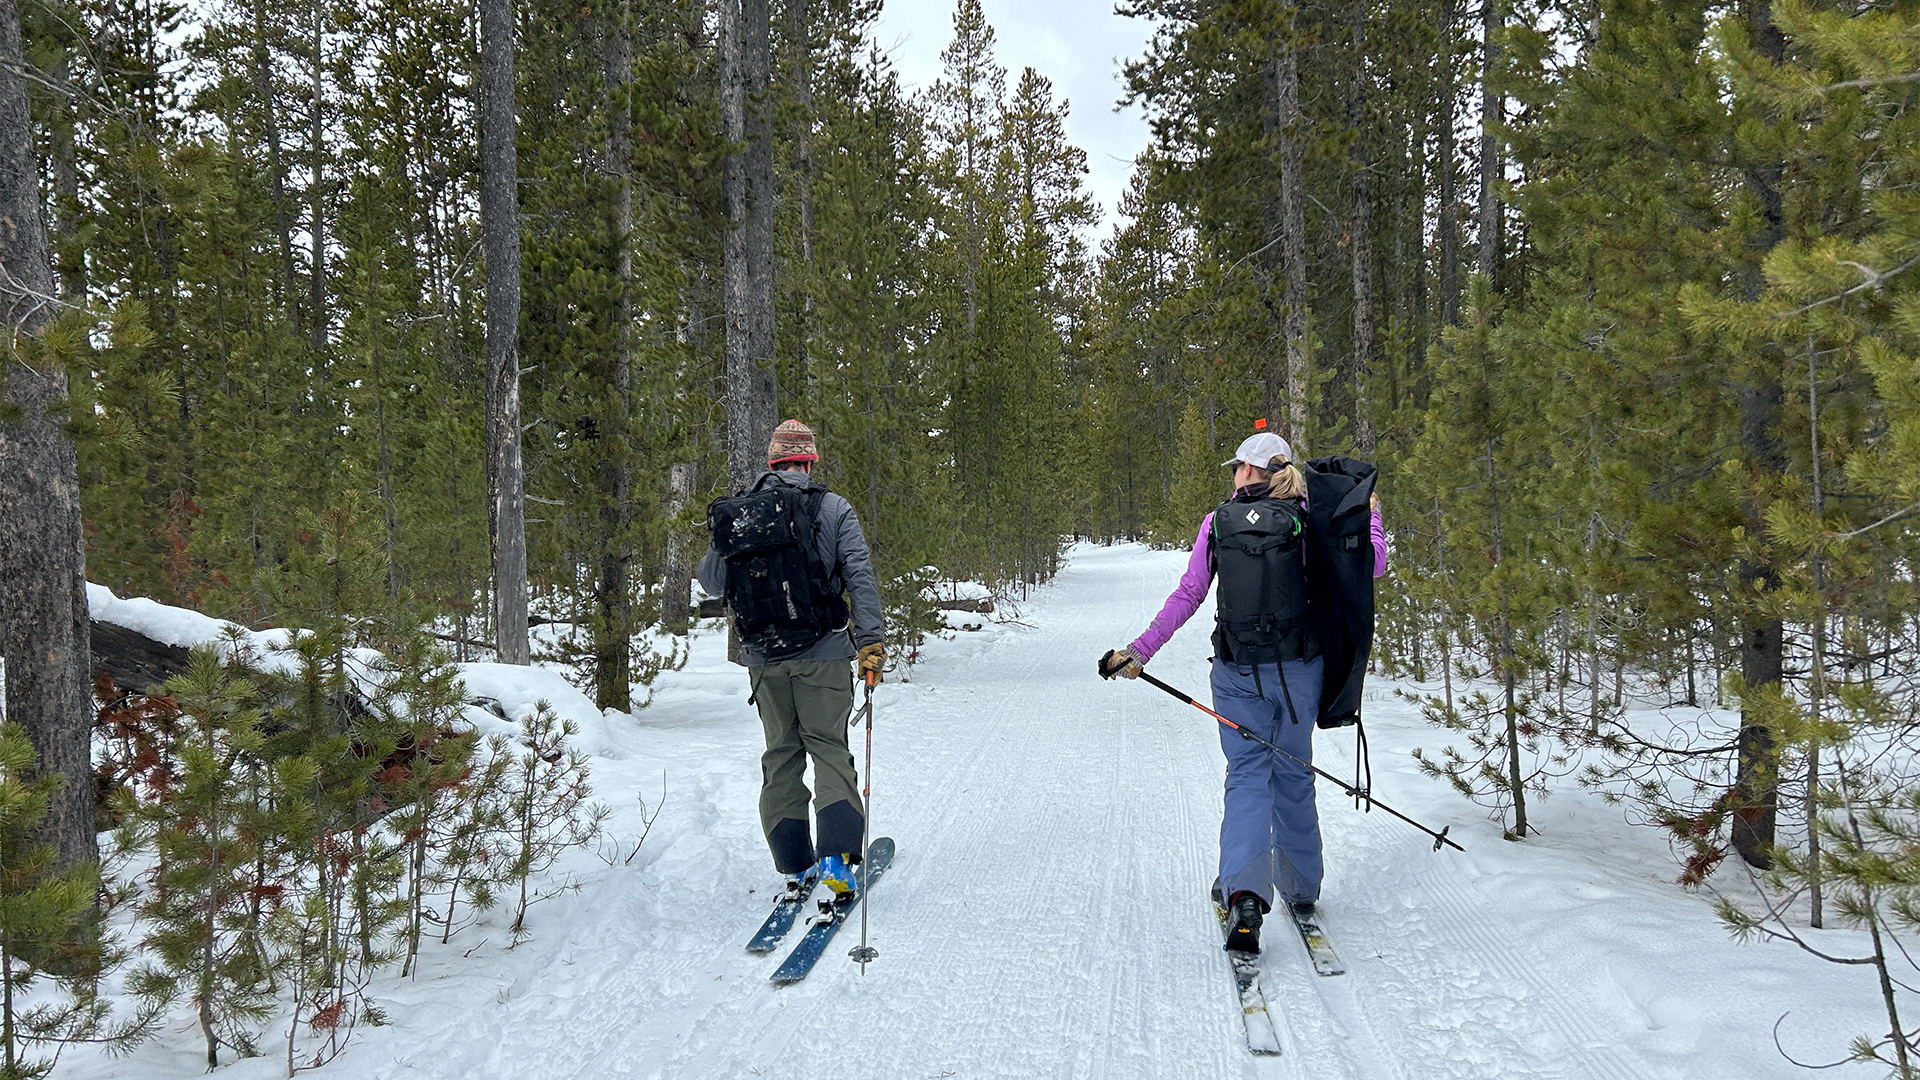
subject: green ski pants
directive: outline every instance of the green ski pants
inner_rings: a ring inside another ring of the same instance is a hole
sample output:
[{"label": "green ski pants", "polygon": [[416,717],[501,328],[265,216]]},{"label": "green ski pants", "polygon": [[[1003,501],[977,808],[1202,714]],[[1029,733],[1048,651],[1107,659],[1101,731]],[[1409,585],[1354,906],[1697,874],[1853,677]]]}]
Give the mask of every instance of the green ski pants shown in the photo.
[{"label": "green ski pants", "polygon": [[[835,854],[850,855],[858,862],[864,831],[864,814],[855,766],[848,742],[848,722],[853,708],[853,669],[848,659],[783,661],[749,668],[749,674],[765,735],[766,749],[762,757],[763,785],[759,802],[761,822],[777,868],[783,873],[802,873],[820,857]],[[819,844],[811,842],[809,801],[818,820]],[[805,767],[811,757],[816,791],[810,792],[806,784]]]}]

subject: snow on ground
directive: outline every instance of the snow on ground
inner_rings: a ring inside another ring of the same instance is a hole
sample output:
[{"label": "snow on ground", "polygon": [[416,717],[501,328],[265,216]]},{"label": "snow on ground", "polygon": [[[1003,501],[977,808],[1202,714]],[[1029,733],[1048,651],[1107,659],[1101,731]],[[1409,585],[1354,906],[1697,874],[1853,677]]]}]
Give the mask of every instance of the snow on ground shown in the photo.
[{"label": "snow on ground", "polygon": [[[871,937],[881,956],[865,973],[844,958],[856,925],[803,984],[776,990],[765,979],[781,959],[743,952],[777,886],[756,821],[760,727],[714,623],[696,634],[687,668],[661,677],[650,709],[602,716],[553,673],[469,665],[469,686],[518,711],[541,699],[582,723],[600,797],[613,808],[605,859],[579,852],[564,868],[582,887],[535,908],[532,939],[512,950],[497,919],[431,948],[417,980],[386,976],[375,992],[392,1023],[356,1031],[351,1049],[319,1074],[359,1078],[788,1077],[962,1078],[1311,1077],[1315,1080],[1755,1078],[1798,1074],[1774,1049],[1772,1031],[1801,1059],[1831,1060],[1852,1036],[1884,1027],[1869,973],[1822,963],[1785,945],[1737,945],[1720,928],[1706,899],[1671,885],[1676,869],[1661,838],[1572,786],[1532,809],[1540,837],[1510,844],[1483,812],[1417,772],[1407,751],[1441,742],[1384,680],[1368,690],[1377,796],[1426,822],[1449,823],[1467,852],[1432,852],[1429,840],[1382,813],[1361,814],[1323,785],[1320,798],[1329,869],[1321,910],[1350,974],[1318,979],[1292,938],[1269,933],[1265,983],[1288,1046],[1280,1059],[1247,1054],[1206,890],[1213,876],[1223,767],[1211,720],[1141,683],[1100,682],[1094,658],[1137,634],[1179,577],[1185,553],[1081,546],[1057,582],[1022,604],[1022,620],[931,643],[909,683],[887,682],[875,695],[873,823],[900,843],[897,863],[871,899]],[[55,1075],[94,1080],[199,1076],[199,1036],[183,1008],[158,1040],[123,1060],[70,1050]],[[1208,608],[1152,664],[1159,677],[1197,694],[1206,690]],[[1318,760],[1337,775],[1353,767],[1350,735],[1321,732]],[[235,1079],[284,1075],[270,1035],[264,1056],[222,1070]],[[1862,934],[1826,930],[1815,941],[1857,955]],[[651,834],[628,862],[643,816],[658,812]]]}]

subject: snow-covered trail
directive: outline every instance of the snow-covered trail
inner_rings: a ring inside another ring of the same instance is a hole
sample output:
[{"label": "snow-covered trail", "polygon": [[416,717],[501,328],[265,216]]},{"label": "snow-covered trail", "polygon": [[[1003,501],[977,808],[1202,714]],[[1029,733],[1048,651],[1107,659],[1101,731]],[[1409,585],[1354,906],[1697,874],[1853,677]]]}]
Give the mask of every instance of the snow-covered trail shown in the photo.
[{"label": "snow-covered trail", "polygon": [[[779,990],[764,982],[780,957],[750,958],[740,946],[764,912],[769,875],[754,823],[752,785],[734,785],[720,813],[740,830],[745,876],[762,890],[727,908],[711,904],[712,879],[661,881],[695,908],[653,910],[678,929],[670,955],[657,955],[662,929],[652,918],[612,918],[594,934],[633,962],[608,966],[562,997],[536,992],[501,1025],[497,1051],[469,1060],[476,1071],[523,1076],[577,1077],[611,1065],[639,1077],[750,1076],[800,1061],[805,1075],[823,1074],[836,1059],[845,1073],[884,1076],[1046,1076],[1095,1078],[1164,1075],[1170,1062],[1209,1076],[1255,1075],[1229,1006],[1225,961],[1209,946],[1213,918],[1204,901],[1217,825],[1219,770],[1210,728],[1131,687],[1104,685],[1093,674],[1098,645],[1141,619],[1164,596],[1165,584],[1149,565],[1099,552],[1081,562],[1078,587],[1051,590],[1027,609],[1033,629],[962,640],[916,671],[911,687],[885,685],[877,693],[874,824],[901,845],[894,869],[873,894],[872,939],[882,955],[864,977],[843,955],[858,935],[850,926],[807,983]],[[759,736],[741,696],[734,698],[735,756],[752,766]]]},{"label": "snow-covered trail", "polygon": [[[418,981],[385,978],[374,994],[392,1023],[356,1031],[354,1048],[325,1071],[358,1077],[645,1078],[1296,1078],[1320,1080],[1745,1078],[1792,1075],[1769,1032],[1783,1012],[1782,1042],[1808,1059],[1837,1057],[1852,1034],[1879,1030],[1871,980],[1782,947],[1731,943],[1703,900],[1672,887],[1673,865],[1660,839],[1577,789],[1534,808],[1541,837],[1510,845],[1480,811],[1414,770],[1406,751],[1441,740],[1386,683],[1368,693],[1378,796],[1435,826],[1449,822],[1467,851],[1434,853],[1424,836],[1382,814],[1359,814],[1325,784],[1319,794],[1329,863],[1322,914],[1350,974],[1319,979],[1289,932],[1269,927],[1265,982],[1288,1052],[1263,1060],[1247,1053],[1206,892],[1214,872],[1223,765],[1213,722],[1143,683],[1099,681],[1094,659],[1138,633],[1177,580],[1184,553],[1078,547],[1060,579],[1025,603],[1022,620],[934,643],[908,684],[887,683],[876,693],[874,823],[900,845],[895,865],[871,898],[871,935],[881,955],[864,976],[844,955],[859,937],[851,925],[805,983],[777,990],[766,979],[786,950],[755,958],[741,947],[769,908],[775,883],[755,816],[760,736],[741,670],[724,664],[718,634],[698,636],[688,669],[663,677],[657,702],[634,718],[612,714],[585,735],[614,836],[638,835],[637,793],[661,811],[653,833],[632,861],[572,860],[581,889],[537,907],[531,941],[507,951],[497,919],[431,951]],[[196,1075],[192,1034],[182,1027],[127,1062],[88,1061],[87,1076]],[[1208,607],[1154,661],[1155,674],[1192,693],[1205,693]],[[1320,732],[1315,756],[1334,773],[1352,769],[1352,737]],[[270,1057],[234,1066],[234,1076],[283,1076]],[[1851,951],[1854,935],[1829,930],[1821,943]]]}]

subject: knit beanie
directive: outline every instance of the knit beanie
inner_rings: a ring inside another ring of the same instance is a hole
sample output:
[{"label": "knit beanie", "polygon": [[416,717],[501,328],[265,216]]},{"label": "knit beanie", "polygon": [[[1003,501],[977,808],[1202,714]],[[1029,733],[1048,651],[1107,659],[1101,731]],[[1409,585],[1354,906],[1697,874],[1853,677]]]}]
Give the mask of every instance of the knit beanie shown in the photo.
[{"label": "knit beanie", "polygon": [[787,462],[815,462],[818,458],[814,435],[810,428],[797,420],[789,419],[779,424],[774,431],[768,450],[768,465],[772,466]]}]

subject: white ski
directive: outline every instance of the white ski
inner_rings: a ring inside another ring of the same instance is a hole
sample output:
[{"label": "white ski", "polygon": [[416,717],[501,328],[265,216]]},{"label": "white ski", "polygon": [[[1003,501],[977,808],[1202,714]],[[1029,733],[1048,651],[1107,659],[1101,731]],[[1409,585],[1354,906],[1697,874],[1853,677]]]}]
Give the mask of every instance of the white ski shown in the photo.
[{"label": "white ski", "polygon": [[1336,976],[1346,973],[1345,966],[1313,916],[1294,917],[1294,922],[1316,971],[1320,976]]},{"label": "white ski", "polygon": [[[1276,1056],[1283,1053],[1278,1031],[1259,983],[1260,971],[1258,954],[1250,954],[1232,950],[1223,950],[1230,961],[1236,997],[1241,1013],[1249,1050],[1255,1055]],[[1215,911],[1224,932],[1227,914],[1225,909],[1215,905]]]}]

